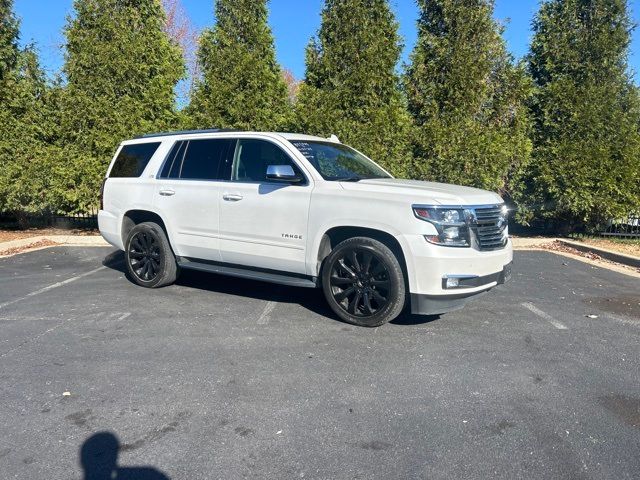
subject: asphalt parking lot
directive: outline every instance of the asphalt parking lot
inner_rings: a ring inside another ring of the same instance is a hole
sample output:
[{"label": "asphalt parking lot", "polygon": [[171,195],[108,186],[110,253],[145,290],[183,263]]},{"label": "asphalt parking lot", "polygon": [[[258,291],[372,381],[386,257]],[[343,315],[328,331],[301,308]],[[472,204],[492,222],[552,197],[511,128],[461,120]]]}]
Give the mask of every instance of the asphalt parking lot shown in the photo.
[{"label": "asphalt parking lot", "polygon": [[319,291],[284,287],[185,271],[177,285],[157,290],[141,289],[124,278],[122,256],[108,248],[56,247],[0,260],[0,478],[41,479],[82,477],[117,459],[123,478],[217,479],[260,478],[366,479],[377,478],[521,478],[640,478],[640,280],[546,252],[516,252],[513,281],[458,311],[438,318],[405,316],[376,330],[342,324],[329,312]]}]

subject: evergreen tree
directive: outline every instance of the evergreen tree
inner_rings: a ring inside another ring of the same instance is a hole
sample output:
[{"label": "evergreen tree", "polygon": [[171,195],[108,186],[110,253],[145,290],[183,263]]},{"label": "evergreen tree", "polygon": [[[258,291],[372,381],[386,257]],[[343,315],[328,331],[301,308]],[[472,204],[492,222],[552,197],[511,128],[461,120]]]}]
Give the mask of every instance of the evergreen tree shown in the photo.
[{"label": "evergreen tree", "polygon": [[18,44],[19,24],[13,12],[13,0],[0,0],[0,101],[4,98],[3,96],[6,80],[9,73],[15,66],[18,58]]},{"label": "evergreen tree", "polygon": [[0,100],[3,100],[3,85],[9,72],[15,67],[18,56],[18,41],[19,27],[18,22],[13,12],[13,0],[0,0]]},{"label": "evergreen tree", "polygon": [[12,212],[19,216],[26,212],[39,212],[46,208],[46,202],[43,197],[46,189],[41,186],[44,171],[43,164],[47,158],[45,151],[49,133],[52,127],[44,105],[44,100],[48,92],[45,76],[38,64],[37,56],[31,45],[23,50],[18,49],[19,24],[13,12],[11,0],[0,0],[0,212]]},{"label": "evergreen tree", "polygon": [[327,136],[334,133],[344,142],[353,146],[380,163],[397,175],[405,175],[410,153],[408,141],[410,122],[395,69],[398,62],[402,46],[397,32],[398,26],[387,0],[326,0],[322,15],[322,22],[317,38],[313,39],[307,49],[306,60],[306,77],[300,88],[296,108],[298,128],[306,133]]},{"label": "evergreen tree", "polygon": [[627,63],[632,25],[625,0],[550,0],[543,3],[533,23],[534,34],[529,61],[529,68],[538,88],[532,107],[535,120],[534,162],[530,171],[529,193],[539,214],[556,219],[567,228],[584,224],[594,225],[606,219],[624,215],[640,207],[640,134],[640,101],[637,87],[633,84]]},{"label": "evergreen tree", "polygon": [[0,0],[0,142],[6,139],[6,132],[7,122],[11,119],[12,115],[9,108],[8,102],[11,97],[10,87],[15,86],[11,82],[19,55],[18,44],[19,24],[13,12],[13,0]]},{"label": "evergreen tree", "polygon": [[202,74],[201,80],[196,84],[191,103],[187,110],[190,126],[200,128],[232,128],[252,130],[276,130],[290,124],[290,108],[288,102],[288,91],[275,56],[274,42],[267,20],[268,15],[266,0],[217,0],[215,4],[216,25],[202,34],[197,56]]},{"label": "evergreen tree", "polygon": [[48,101],[51,92],[44,73],[40,67],[34,48],[30,46],[18,53],[15,66],[6,76],[6,85],[10,93],[3,103],[3,108],[0,114],[0,198],[0,211],[14,213],[20,220],[28,213],[35,214],[50,210],[50,162],[53,150],[50,146],[56,129],[54,112]]},{"label": "evergreen tree", "polygon": [[414,150],[415,160],[413,174],[420,178],[487,188],[508,196],[518,188],[519,174],[530,156],[529,123],[525,102],[531,91],[531,86],[523,67],[515,65],[501,36],[502,29],[492,17],[494,0],[419,0],[418,38],[405,77],[410,112],[415,122]]},{"label": "evergreen tree", "polygon": [[[66,61],[64,67],[67,83],[62,100],[62,132],[65,145],[72,145],[86,156],[82,163],[88,169],[84,174],[86,185],[79,185],[79,191],[90,192],[91,198],[78,199],[77,208],[96,202],[100,181],[118,143],[137,134],[171,128],[176,122],[174,87],[184,75],[184,66],[179,47],[164,32],[165,16],[160,0],[74,0],[75,15],[69,19],[66,29]],[[74,173],[69,169],[68,175],[73,178]]]}]

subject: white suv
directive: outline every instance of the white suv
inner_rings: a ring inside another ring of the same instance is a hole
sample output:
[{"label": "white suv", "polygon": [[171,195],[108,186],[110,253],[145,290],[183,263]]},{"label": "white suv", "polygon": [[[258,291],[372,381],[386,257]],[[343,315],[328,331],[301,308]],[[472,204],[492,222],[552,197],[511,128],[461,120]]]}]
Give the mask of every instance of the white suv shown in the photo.
[{"label": "white suv", "polygon": [[363,326],[379,326],[397,317],[408,303],[414,314],[439,314],[461,308],[467,300],[509,280],[513,253],[507,227],[507,209],[498,194],[478,189],[444,184],[396,179],[360,152],[340,143],[334,135],[330,139],[298,134],[207,130],[153,134],[123,142],[111,163],[103,187],[99,226],[104,239],[124,251],[131,280],[144,287],[159,287],[174,283],[181,267],[301,287],[321,287],[332,310],[344,321]]}]

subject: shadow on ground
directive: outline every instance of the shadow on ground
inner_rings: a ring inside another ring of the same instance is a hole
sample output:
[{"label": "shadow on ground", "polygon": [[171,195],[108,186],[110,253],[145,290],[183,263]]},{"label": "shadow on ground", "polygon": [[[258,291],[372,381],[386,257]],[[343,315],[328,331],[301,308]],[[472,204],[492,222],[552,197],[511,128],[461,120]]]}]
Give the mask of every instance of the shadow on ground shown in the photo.
[{"label": "shadow on ground", "polygon": [[[176,284],[181,286],[242,297],[281,303],[297,304],[314,313],[334,320],[338,322],[345,323],[331,311],[325,300],[321,289],[303,288],[274,284],[186,269],[182,269]],[[400,316],[390,323],[396,325],[407,326],[425,324],[440,319],[438,315],[423,316],[410,314],[408,307]],[[125,264],[124,251],[115,251],[105,257],[102,265],[122,273],[130,280]]]},{"label": "shadow on ground", "polygon": [[169,480],[168,476],[156,468],[145,466],[122,467],[117,465],[117,461],[118,455],[121,445],[117,437],[112,432],[100,432],[93,435],[84,442],[80,450],[80,460],[84,473],[84,480],[109,480],[113,479],[126,480]]}]

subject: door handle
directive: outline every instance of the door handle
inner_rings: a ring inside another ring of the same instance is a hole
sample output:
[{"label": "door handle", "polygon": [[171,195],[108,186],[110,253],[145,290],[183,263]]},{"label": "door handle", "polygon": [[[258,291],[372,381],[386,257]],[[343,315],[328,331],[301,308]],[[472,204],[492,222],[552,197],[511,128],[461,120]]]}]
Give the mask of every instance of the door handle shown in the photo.
[{"label": "door handle", "polygon": [[232,201],[234,202],[239,201],[243,199],[243,196],[238,194],[230,194],[226,193],[224,194],[223,195],[223,199],[226,201]]},{"label": "door handle", "polygon": [[171,196],[175,194],[175,191],[171,189],[164,189],[160,190],[159,194],[163,196]]}]

